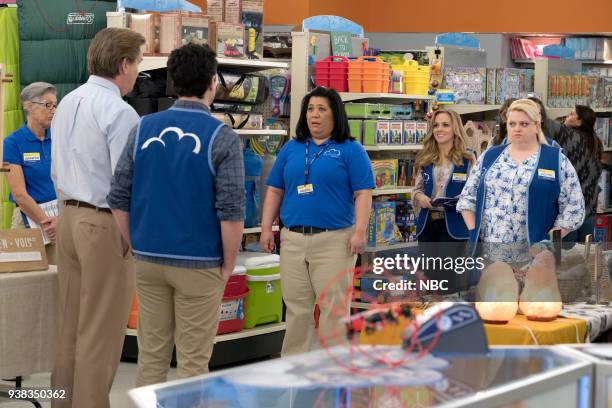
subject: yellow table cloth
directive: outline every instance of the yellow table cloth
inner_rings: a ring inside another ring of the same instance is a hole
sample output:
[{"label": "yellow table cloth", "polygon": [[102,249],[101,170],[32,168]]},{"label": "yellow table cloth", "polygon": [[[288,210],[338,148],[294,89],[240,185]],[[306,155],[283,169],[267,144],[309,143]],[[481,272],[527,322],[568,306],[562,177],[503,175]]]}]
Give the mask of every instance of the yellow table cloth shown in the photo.
[{"label": "yellow table cloth", "polygon": [[[506,325],[485,324],[485,331],[489,345],[547,345],[571,343],[584,343],[587,333],[587,325],[585,320],[566,318],[559,318],[551,322],[543,322],[529,321],[522,315],[517,315]],[[370,334],[362,333],[360,337],[360,344],[393,345],[401,345],[401,334],[408,324],[407,320],[401,320],[398,325],[388,325],[380,331]]]}]

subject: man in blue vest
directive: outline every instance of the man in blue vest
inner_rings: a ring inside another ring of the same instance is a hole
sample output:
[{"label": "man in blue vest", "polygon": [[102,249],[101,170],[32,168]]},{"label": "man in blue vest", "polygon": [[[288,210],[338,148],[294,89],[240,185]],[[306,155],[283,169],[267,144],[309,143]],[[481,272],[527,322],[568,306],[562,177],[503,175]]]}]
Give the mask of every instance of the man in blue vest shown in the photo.
[{"label": "man in blue vest", "polygon": [[139,302],[138,321],[138,341],[139,349],[137,386],[165,382],[174,342],[176,346],[179,379],[207,373],[219,316],[219,309],[226,282],[234,268],[241,241],[245,211],[244,180],[244,167],[239,138],[235,132],[210,115],[209,107],[214,100],[217,84],[215,53],[207,46],[189,44],[171,52],[168,62],[168,73],[180,98],[170,109],[143,117],[129,140],[117,166],[107,200],[122,233],[131,243],[136,260],[136,284]]}]

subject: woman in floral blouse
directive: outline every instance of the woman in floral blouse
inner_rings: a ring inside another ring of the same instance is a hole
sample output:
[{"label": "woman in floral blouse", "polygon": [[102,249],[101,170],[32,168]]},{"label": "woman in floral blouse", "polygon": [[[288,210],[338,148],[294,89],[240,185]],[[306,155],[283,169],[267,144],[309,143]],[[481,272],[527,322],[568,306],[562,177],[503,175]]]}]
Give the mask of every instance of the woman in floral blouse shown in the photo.
[{"label": "woman in floral blouse", "polygon": [[[417,174],[416,187],[413,193],[414,206],[417,217],[416,226],[420,252],[426,255],[456,257],[463,254],[468,236],[468,231],[462,218],[455,208],[457,198],[461,192],[468,178],[469,170],[474,161],[473,155],[466,150],[465,143],[466,136],[459,115],[453,111],[438,110],[433,114],[423,148],[417,156],[415,166]],[[460,287],[459,277],[452,271],[431,269],[426,272],[429,278],[437,280],[447,279],[451,292]]]},{"label": "woman in floral blouse", "polygon": [[560,149],[548,145],[541,127],[541,118],[538,107],[533,101],[521,99],[512,103],[508,111],[508,144],[496,146],[489,149],[480,157],[468,180],[457,205],[457,211],[461,212],[470,232],[469,241],[474,253],[477,241],[482,242],[482,256],[491,261],[498,260],[520,265],[530,260],[529,248],[534,244],[547,239],[550,229],[561,229],[563,236],[581,226],[585,215],[584,199],[576,172],[570,162]]}]

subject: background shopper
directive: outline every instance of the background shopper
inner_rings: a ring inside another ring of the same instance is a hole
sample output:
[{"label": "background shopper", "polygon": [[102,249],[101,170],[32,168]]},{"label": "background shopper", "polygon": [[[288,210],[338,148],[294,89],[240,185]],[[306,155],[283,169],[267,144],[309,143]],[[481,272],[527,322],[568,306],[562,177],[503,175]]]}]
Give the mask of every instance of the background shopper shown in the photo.
[{"label": "background shopper", "polygon": [[17,205],[13,214],[11,228],[31,227],[26,217],[32,220],[42,228],[52,242],[45,247],[48,260],[50,264],[55,264],[55,240],[58,216],[47,216],[44,211],[38,204],[52,202],[57,198],[50,173],[51,169],[51,136],[50,127],[57,105],[56,88],[51,84],[44,82],[35,82],[25,87],[20,94],[23,109],[26,115],[26,124],[19,128],[4,139],[3,146],[3,157],[5,162],[9,163],[9,171],[6,175],[9,188],[11,192],[9,199]]},{"label": "background shopper", "polygon": [[321,312],[319,319],[320,333],[332,344],[341,339],[331,337],[335,331],[341,334],[338,320],[348,315],[350,300],[346,292],[352,283],[352,274],[346,273],[338,277],[339,273],[355,266],[356,254],[363,252],[366,242],[366,230],[371,208],[372,196],[371,190],[375,187],[371,164],[363,147],[349,136],[348,120],[340,96],[333,89],[317,88],[304,97],[296,130],[296,138],[288,142],[282,149],[268,179],[268,188],[263,208],[261,242],[262,249],[269,252],[274,249],[272,224],[279,213],[285,227],[281,232],[281,285],[287,309],[286,317],[287,325],[282,351],[283,356],[310,350],[314,332],[313,314],[316,300],[333,278],[333,283],[326,293],[326,302],[319,305]]},{"label": "background shopper", "polygon": [[53,407],[69,407],[108,408],[110,404],[108,395],[120,360],[134,287],[134,281],[129,244],[121,235],[106,202],[112,175],[130,132],[137,125],[139,118],[135,110],[121,99],[132,90],[139,71],[138,66],[142,59],[140,47],[146,41],[142,35],[128,29],[106,28],[97,33],[89,47],[87,59],[90,76],[87,82],[67,95],[59,105],[52,123],[52,175],[59,199],[64,206],[61,210],[57,234],[60,307],[58,348],[55,367],[51,379],[52,387],[68,389],[69,399],[53,401]]},{"label": "background shopper", "polygon": [[596,114],[589,106],[577,105],[564,120],[563,131],[559,133],[556,140],[563,148],[566,155],[576,170],[579,179],[585,202],[585,218],[582,226],[565,237],[564,242],[585,242],[586,236],[594,233],[594,221],[597,204],[597,198],[599,191],[598,182],[602,172],[601,155],[603,151],[603,146],[595,131]]},{"label": "background shopper", "polygon": [[[440,255],[452,257],[461,256],[465,248],[459,243],[467,241],[468,231],[461,214],[456,211],[456,202],[436,203],[436,199],[454,198],[459,196],[467,180],[470,168],[474,160],[474,156],[466,150],[465,143],[466,136],[459,115],[453,111],[438,110],[433,113],[423,147],[416,157],[415,167],[417,174],[413,199],[416,216],[416,232],[419,244],[419,252],[431,257]],[[452,271],[430,270],[426,272],[429,278],[437,280],[444,279],[449,281],[449,288],[453,291],[460,287],[460,276]]]},{"label": "background shopper", "polygon": [[137,386],[166,382],[174,343],[177,351],[177,377],[182,378],[207,373],[218,324],[220,306],[226,282],[234,268],[241,242],[245,212],[244,169],[240,140],[235,132],[209,114],[217,86],[217,63],[214,52],[207,46],[189,44],[171,52],[168,62],[168,73],[180,98],[170,109],[143,117],[136,131],[131,134],[116,170],[108,200],[121,231],[133,246],[139,306],[137,331],[139,348]]},{"label": "background shopper", "polygon": [[549,146],[542,131],[538,106],[535,102],[525,99],[521,99],[512,103],[508,112],[508,143],[490,148],[479,159],[468,180],[456,208],[461,211],[470,233],[470,243],[473,248],[478,240],[483,242],[483,252],[489,259],[517,263],[529,261],[529,246],[548,238],[549,230],[559,227],[564,235],[578,228],[582,223],[584,215],[584,201],[576,172],[567,158],[559,148]]}]

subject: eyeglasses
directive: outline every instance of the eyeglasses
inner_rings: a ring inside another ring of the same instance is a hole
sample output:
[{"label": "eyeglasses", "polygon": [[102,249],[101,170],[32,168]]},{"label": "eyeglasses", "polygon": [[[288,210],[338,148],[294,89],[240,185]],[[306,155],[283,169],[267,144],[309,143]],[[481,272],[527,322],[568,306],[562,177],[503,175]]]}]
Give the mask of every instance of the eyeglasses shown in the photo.
[{"label": "eyeglasses", "polygon": [[56,109],[58,105],[56,104],[58,103],[45,102],[35,101],[31,101],[32,103],[44,106],[47,110],[49,110]]},{"label": "eyeglasses", "polygon": [[510,121],[512,122],[507,122],[507,127],[509,128],[513,128],[517,126],[524,129],[529,127],[529,125],[533,122],[529,121],[524,121],[518,122]]}]

